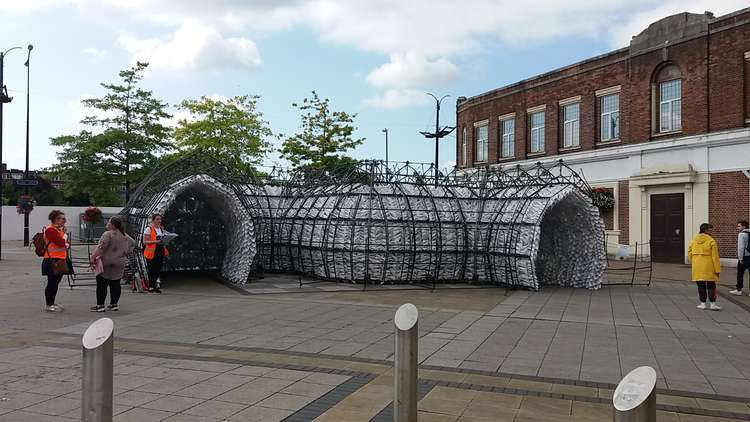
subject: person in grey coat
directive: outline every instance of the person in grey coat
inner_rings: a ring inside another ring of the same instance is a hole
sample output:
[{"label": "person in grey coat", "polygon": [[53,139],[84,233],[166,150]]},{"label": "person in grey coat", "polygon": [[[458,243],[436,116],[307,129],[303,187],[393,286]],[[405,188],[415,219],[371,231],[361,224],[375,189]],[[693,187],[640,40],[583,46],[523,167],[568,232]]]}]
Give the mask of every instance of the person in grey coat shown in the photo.
[{"label": "person in grey coat", "polygon": [[[93,267],[98,257],[101,261],[103,271],[96,276],[97,285],[96,290],[97,304],[89,309],[93,312],[118,311],[119,307],[118,303],[121,293],[120,281],[123,276],[127,256],[133,253],[135,243],[133,239],[125,233],[122,221],[116,217],[111,217],[107,224],[107,230],[102,236],[97,247],[89,258]],[[107,288],[110,293],[110,304],[106,309],[104,303],[107,296]]]},{"label": "person in grey coat", "polygon": [[748,220],[740,220],[737,224],[738,236],[737,245],[738,259],[737,274],[736,289],[729,292],[731,294],[741,296],[744,285],[744,274],[746,270],[750,273],[750,232]]}]

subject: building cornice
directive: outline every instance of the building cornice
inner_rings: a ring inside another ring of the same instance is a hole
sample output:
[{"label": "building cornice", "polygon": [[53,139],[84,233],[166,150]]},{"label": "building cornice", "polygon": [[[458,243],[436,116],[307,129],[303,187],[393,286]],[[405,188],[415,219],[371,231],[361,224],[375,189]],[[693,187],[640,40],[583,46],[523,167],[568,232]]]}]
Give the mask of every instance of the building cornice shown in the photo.
[{"label": "building cornice", "polygon": [[537,112],[541,112],[546,110],[546,104],[542,104],[533,107],[527,108],[526,113],[529,114],[535,113]]},{"label": "building cornice", "polygon": [[[655,151],[664,151],[690,149],[706,147],[710,148],[743,144],[750,144],[750,128],[743,128],[698,135],[685,136],[631,144],[624,144],[619,146],[596,150],[590,150],[559,155],[546,156],[535,159],[520,160],[507,163],[493,165],[490,167],[501,167],[510,165],[514,166],[518,165],[524,168],[530,168],[541,162],[547,164],[564,158],[564,162],[568,165],[577,165],[610,160],[622,159],[640,155],[644,153]],[[471,168],[465,170],[471,172]]]},{"label": "building cornice", "polygon": [[601,89],[595,91],[595,96],[598,97],[614,94],[622,92],[621,91],[621,85],[618,85],[610,87]]},{"label": "building cornice", "polygon": [[566,98],[558,101],[558,105],[560,106],[564,106],[580,102],[582,97],[580,96],[582,95],[577,95],[577,96]]}]

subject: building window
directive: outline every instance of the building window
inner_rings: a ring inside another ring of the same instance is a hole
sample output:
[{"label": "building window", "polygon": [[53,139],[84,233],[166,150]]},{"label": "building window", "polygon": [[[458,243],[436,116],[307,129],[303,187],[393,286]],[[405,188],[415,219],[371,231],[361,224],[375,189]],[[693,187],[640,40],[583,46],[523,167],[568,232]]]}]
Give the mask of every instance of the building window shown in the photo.
[{"label": "building window", "polygon": [[619,94],[613,94],[600,97],[601,123],[601,142],[605,142],[619,139]]},{"label": "building window", "polygon": [[475,128],[476,137],[475,160],[477,162],[482,162],[487,161],[488,157],[488,124],[484,124]]},{"label": "building window", "polygon": [[465,127],[464,126],[462,133],[462,165],[465,167],[467,164],[467,158],[468,154],[467,147],[467,132]]},{"label": "building window", "polygon": [[580,122],[579,118],[580,110],[580,103],[574,103],[563,106],[563,148],[570,148],[579,146],[579,142]]},{"label": "building window", "polygon": [[660,98],[659,107],[659,120],[660,124],[659,128],[660,132],[667,132],[681,130],[681,80],[678,79],[659,83],[659,94]]},{"label": "building window", "polygon": [[682,116],[681,106],[682,100],[682,77],[680,69],[674,64],[669,63],[659,67],[652,80],[652,128],[653,133],[664,133],[681,130]]},{"label": "building window", "polygon": [[545,111],[541,111],[530,114],[530,125],[531,129],[530,136],[531,141],[530,148],[530,152],[533,153],[543,152],[545,148],[544,128],[545,124]]},{"label": "building window", "polygon": [[501,155],[503,158],[514,157],[514,144],[515,140],[514,133],[515,129],[514,118],[509,118],[501,121],[502,134],[501,141]]}]

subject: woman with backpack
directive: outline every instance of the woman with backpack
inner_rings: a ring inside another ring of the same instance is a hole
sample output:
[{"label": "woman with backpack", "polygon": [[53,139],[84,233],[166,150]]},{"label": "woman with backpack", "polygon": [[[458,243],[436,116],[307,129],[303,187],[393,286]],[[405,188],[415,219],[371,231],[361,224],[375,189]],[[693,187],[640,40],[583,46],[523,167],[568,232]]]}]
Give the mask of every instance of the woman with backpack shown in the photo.
[{"label": "woman with backpack", "polygon": [[55,302],[59,284],[65,274],[69,274],[71,271],[68,254],[70,242],[65,225],[66,221],[65,214],[59,210],[52,210],[48,217],[51,224],[45,227],[43,232],[44,248],[43,258],[41,269],[42,275],[47,277],[47,285],[45,289],[45,297],[46,305],[44,309],[47,312],[60,312],[65,309]]},{"label": "woman with backpack", "polygon": [[[90,257],[91,267],[99,267],[100,272],[96,276],[97,285],[96,290],[96,305],[89,309],[93,312],[104,312],[108,309],[112,311],[119,311],[118,301],[121,295],[120,279],[122,279],[127,256],[132,253],[135,243],[133,239],[125,233],[122,221],[116,217],[111,217],[107,224],[105,233],[101,237],[98,245]],[[110,295],[110,304],[105,308],[105,303],[108,287]],[[96,265],[97,260],[101,260],[101,265]]]}]

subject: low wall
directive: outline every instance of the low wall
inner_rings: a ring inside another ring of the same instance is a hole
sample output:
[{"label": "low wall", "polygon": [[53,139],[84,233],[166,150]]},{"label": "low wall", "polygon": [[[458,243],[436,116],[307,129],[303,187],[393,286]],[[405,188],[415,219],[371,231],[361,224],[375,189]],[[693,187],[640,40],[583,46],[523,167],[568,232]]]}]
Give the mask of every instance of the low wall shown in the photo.
[{"label": "low wall", "polygon": [[[29,228],[30,238],[48,224],[48,214],[54,209],[58,209],[65,213],[68,221],[67,225],[69,232],[73,233],[74,237],[78,237],[81,225],[80,214],[84,212],[87,207],[66,207],[44,206],[36,206],[30,215]],[[15,206],[2,206],[2,241],[15,240],[23,240],[23,226],[24,216],[17,213]],[[122,207],[99,207],[105,215],[119,213]]]}]

